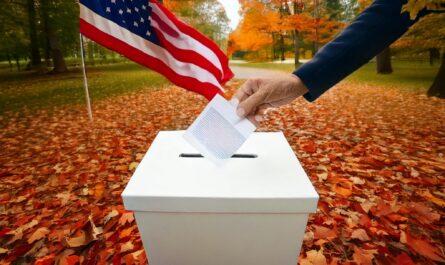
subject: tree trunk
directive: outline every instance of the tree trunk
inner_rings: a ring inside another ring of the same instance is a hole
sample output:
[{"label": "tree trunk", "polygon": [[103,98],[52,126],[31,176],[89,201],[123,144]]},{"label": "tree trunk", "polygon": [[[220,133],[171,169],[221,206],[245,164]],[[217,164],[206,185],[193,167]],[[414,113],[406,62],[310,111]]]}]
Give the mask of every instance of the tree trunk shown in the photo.
[{"label": "tree trunk", "polygon": [[13,65],[11,59],[11,57],[8,53],[7,58],[9,65],[9,66],[11,73],[13,69]]},{"label": "tree trunk", "polygon": [[51,31],[48,37],[49,37],[52,58],[53,64],[53,68],[52,73],[58,73],[67,72],[68,70],[65,63],[63,55],[60,49],[59,43],[57,39]]},{"label": "tree trunk", "polygon": [[50,52],[51,52],[51,56],[53,64],[53,68],[50,73],[58,73],[67,72],[67,68],[62,54],[58,40],[54,33],[53,29],[51,27],[51,23],[49,20],[49,16],[48,12],[50,7],[50,3],[46,0],[41,0],[41,7],[45,33]]},{"label": "tree trunk", "polygon": [[33,67],[40,66],[41,64],[41,59],[40,55],[39,48],[37,33],[37,29],[36,22],[37,22],[36,15],[35,4],[35,0],[27,0],[28,18],[29,30],[30,46],[30,51],[31,59],[30,66]]},{"label": "tree trunk", "polygon": [[272,33],[272,61],[275,61],[276,57],[277,59],[277,54],[275,50],[275,44],[276,42],[275,37],[275,33]]},{"label": "tree trunk", "polygon": [[298,30],[294,30],[293,33],[294,46],[294,50],[295,62],[294,60],[295,65],[295,69],[297,68],[300,62],[299,61],[300,54],[299,53],[299,32]]},{"label": "tree trunk", "polygon": [[388,48],[387,46],[384,50],[379,53],[376,57],[376,61],[377,73],[380,74],[391,74],[393,71],[391,63],[391,54],[389,46]]},{"label": "tree trunk", "polygon": [[442,56],[442,60],[441,65],[438,72],[432,85],[429,89],[427,93],[428,96],[432,96],[441,98],[445,98],[445,51]]},{"label": "tree trunk", "polygon": [[430,66],[433,66],[434,64],[435,59],[439,59],[440,61],[440,53],[438,48],[430,48],[429,51]]},{"label": "tree trunk", "polygon": [[284,38],[283,34],[280,33],[280,49],[281,61],[284,61],[285,59],[285,51],[284,42]]},{"label": "tree trunk", "polygon": [[91,65],[95,66],[94,53],[94,43],[91,41],[88,42],[87,51],[88,61],[90,61]]},{"label": "tree trunk", "polygon": [[14,58],[16,62],[17,71],[20,71],[20,67],[19,56],[18,55],[14,55]]}]

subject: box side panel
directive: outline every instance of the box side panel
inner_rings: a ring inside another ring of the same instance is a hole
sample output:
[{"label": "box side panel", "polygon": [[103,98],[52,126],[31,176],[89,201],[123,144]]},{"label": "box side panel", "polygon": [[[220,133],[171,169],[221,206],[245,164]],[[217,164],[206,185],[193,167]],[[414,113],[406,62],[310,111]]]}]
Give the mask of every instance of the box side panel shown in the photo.
[{"label": "box side panel", "polygon": [[296,265],[298,258],[309,214],[240,214],[236,213],[226,214],[204,213],[174,213],[136,212],[135,215],[138,226],[149,261],[150,265],[228,265],[244,265],[248,264],[263,265],[277,264],[284,265]]}]

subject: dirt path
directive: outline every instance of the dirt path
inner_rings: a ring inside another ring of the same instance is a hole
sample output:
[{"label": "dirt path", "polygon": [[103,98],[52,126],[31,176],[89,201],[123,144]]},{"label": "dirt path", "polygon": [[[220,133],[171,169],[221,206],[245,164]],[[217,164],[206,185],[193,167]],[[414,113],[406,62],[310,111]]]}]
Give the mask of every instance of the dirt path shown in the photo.
[{"label": "dirt path", "polygon": [[261,77],[265,78],[274,77],[278,75],[282,75],[286,73],[285,72],[276,70],[262,69],[250,67],[244,67],[232,66],[231,68],[235,75],[236,80],[237,79],[247,79]]}]

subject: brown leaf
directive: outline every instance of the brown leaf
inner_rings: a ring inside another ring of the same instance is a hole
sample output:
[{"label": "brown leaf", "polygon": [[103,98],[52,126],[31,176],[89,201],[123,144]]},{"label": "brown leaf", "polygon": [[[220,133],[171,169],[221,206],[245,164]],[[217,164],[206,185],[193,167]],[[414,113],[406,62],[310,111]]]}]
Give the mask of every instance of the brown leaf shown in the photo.
[{"label": "brown leaf", "polygon": [[127,243],[122,244],[120,249],[121,253],[133,250],[134,248],[134,246],[132,242],[130,241],[125,242]]},{"label": "brown leaf", "polygon": [[351,238],[356,239],[358,239],[362,241],[369,241],[370,239],[365,230],[363,229],[355,229],[352,233]]},{"label": "brown leaf", "polygon": [[39,240],[47,235],[50,231],[48,228],[44,227],[37,228],[27,241],[29,245],[36,241]]},{"label": "brown leaf", "polygon": [[323,249],[319,249],[321,250],[311,250],[306,252],[306,258],[304,258],[299,261],[300,263],[300,265],[327,265],[327,261],[325,256],[323,253]]},{"label": "brown leaf", "polygon": [[89,241],[87,241],[87,237],[85,232],[84,231],[80,231],[78,235],[74,237],[67,239],[69,238],[65,238],[65,244],[70,247],[76,247],[83,246],[89,243]]}]

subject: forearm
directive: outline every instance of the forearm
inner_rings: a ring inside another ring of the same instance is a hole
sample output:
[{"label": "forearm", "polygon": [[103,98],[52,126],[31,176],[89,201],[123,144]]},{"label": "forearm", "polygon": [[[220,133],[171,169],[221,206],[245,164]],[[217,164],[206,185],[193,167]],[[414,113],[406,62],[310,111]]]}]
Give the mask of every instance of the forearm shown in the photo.
[{"label": "forearm", "polygon": [[310,91],[303,96],[309,101],[312,101],[316,99],[327,90],[360,67],[404,34],[407,30],[414,22],[410,20],[408,13],[401,13],[401,8],[404,4],[404,0],[375,0],[373,4],[361,14],[357,17],[355,21],[345,29],[342,33],[329,43],[324,46],[314,57],[311,61],[303,65],[294,72],[304,83]]}]

